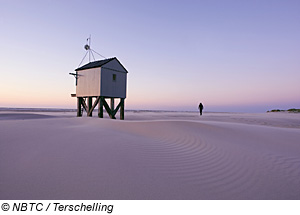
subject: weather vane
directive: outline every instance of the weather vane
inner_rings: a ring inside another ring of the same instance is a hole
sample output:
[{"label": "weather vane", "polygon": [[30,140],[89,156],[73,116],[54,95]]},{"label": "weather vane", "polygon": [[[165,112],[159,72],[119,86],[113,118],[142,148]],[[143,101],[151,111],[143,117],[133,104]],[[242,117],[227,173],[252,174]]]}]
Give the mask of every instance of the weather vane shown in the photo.
[{"label": "weather vane", "polygon": [[[93,58],[95,62],[94,52],[96,54],[97,54],[103,58],[105,59],[107,58],[95,51],[96,50],[91,49],[91,35],[87,38],[87,42],[84,46],[84,50],[85,48],[86,52],[78,67],[79,68],[82,63],[85,59],[88,53],[89,53],[89,64],[91,61],[91,55]],[[69,74],[74,76],[76,80],[76,85],[77,87],[78,74],[74,73],[69,73]]]},{"label": "weather vane", "polygon": [[106,57],[100,54],[91,48],[91,35],[87,38],[87,42],[85,46],[84,44],[84,48],[86,51],[86,53],[83,58],[78,67],[80,67],[80,66],[85,59],[88,53],[89,53],[89,64],[91,61],[91,56],[95,62],[95,58],[94,53],[97,54],[103,58],[106,59]]}]

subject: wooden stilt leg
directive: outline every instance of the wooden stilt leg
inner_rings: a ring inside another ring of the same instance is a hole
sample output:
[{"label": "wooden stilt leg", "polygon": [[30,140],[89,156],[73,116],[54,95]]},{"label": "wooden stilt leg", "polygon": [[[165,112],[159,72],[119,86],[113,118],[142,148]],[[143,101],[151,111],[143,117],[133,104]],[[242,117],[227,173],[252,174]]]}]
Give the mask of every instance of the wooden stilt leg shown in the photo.
[{"label": "wooden stilt leg", "polygon": [[111,109],[113,112],[114,108],[114,98],[111,98]]},{"label": "wooden stilt leg", "polygon": [[82,103],[82,98],[81,97],[77,97],[77,117],[81,117],[82,115],[81,107]]},{"label": "wooden stilt leg", "polygon": [[98,116],[99,118],[103,118],[103,97],[100,97],[98,105]]},{"label": "wooden stilt leg", "polygon": [[124,100],[126,99],[122,98],[121,97],[121,101],[119,102],[121,102],[120,113],[120,119],[123,120],[124,120],[124,104],[125,106],[124,102],[125,104]]},{"label": "wooden stilt leg", "polygon": [[90,109],[91,111],[92,107],[92,97],[88,97],[88,116],[91,117],[92,117],[92,112],[89,112]]},{"label": "wooden stilt leg", "polygon": [[115,118],[112,114],[114,110],[114,98],[111,98],[111,111],[110,118],[113,118],[111,119]]}]

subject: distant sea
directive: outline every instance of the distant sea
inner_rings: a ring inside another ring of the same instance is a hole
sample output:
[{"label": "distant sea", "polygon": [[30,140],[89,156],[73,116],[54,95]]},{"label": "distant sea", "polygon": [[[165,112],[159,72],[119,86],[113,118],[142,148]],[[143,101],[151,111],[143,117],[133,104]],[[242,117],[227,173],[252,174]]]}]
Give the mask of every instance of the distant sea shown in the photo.
[{"label": "distant sea", "polygon": [[[0,107],[0,111],[9,111],[26,112],[75,112],[78,110],[76,109],[58,108],[16,108],[4,107]],[[127,112],[199,112],[197,111],[183,111],[165,110],[124,110]],[[98,110],[96,107],[93,112],[98,111]]]}]

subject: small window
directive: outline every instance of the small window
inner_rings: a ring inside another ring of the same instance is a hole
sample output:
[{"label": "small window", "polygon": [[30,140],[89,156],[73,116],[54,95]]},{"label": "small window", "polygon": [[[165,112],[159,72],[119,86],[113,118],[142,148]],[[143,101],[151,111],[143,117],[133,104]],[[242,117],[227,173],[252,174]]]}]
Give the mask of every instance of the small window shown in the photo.
[{"label": "small window", "polygon": [[113,74],[113,81],[116,81],[116,74]]}]

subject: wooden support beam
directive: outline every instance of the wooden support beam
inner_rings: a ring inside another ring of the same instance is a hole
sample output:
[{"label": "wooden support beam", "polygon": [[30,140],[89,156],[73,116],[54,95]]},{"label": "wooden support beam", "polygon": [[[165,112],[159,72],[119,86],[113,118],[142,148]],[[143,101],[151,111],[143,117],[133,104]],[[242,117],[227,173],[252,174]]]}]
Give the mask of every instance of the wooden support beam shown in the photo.
[{"label": "wooden support beam", "polygon": [[105,98],[103,98],[103,104],[107,113],[109,114],[110,118],[112,118],[111,115],[112,117],[112,113],[110,108],[105,100]]},{"label": "wooden support beam", "polygon": [[92,117],[92,97],[88,97],[88,107],[87,116]]},{"label": "wooden support beam", "polygon": [[120,101],[116,108],[112,113],[113,116],[115,116],[119,109],[121,105],[121,99]]},{"label": "wooden support beam", "polygon": [[123,98],[122,97],[120,102],[121,104],[120,115],[120,119],[123,120],[124,120],[124,108],[125,104],[123,103],[125,103],[125,99]]},{"label": "wooden support beam", "polygon": [[88,112],[88,108],[84,99],[82,97],[81,102],[82,106],[86,112]]},{"label": "wooden support beam", "polygon": [[103,118],[103,102],[104,98],[103,97],[99,97],[98,110],[98,116],[99,118]]},{"label": "wooden support beam", "polygon": [[81,97],[77,97],[77,117],[81,117],[82,116],[81,109],[82,102],[83,98]]},{"label": "wooden support beam", "polygon": [[114,98],[111,98],[111,110],[112,114],[114,110],[114,100],[115,102]]},{"label": "wooden support beam", "polygon": [[113,120],[114,116],[113,114],[114,110],[114,98],[110,98],[111,102],[110,109],[111,109],[111,113],[110,118],[112,118]]},{"label": "wooden support beam", "polygon": [[97,105],[99,101],[100,97],[97,97],[93,105],[91,105],[93,106],[89,108],[89,110],[88,115],[91,116],[92,116],[92,113],[94,109]]}]

